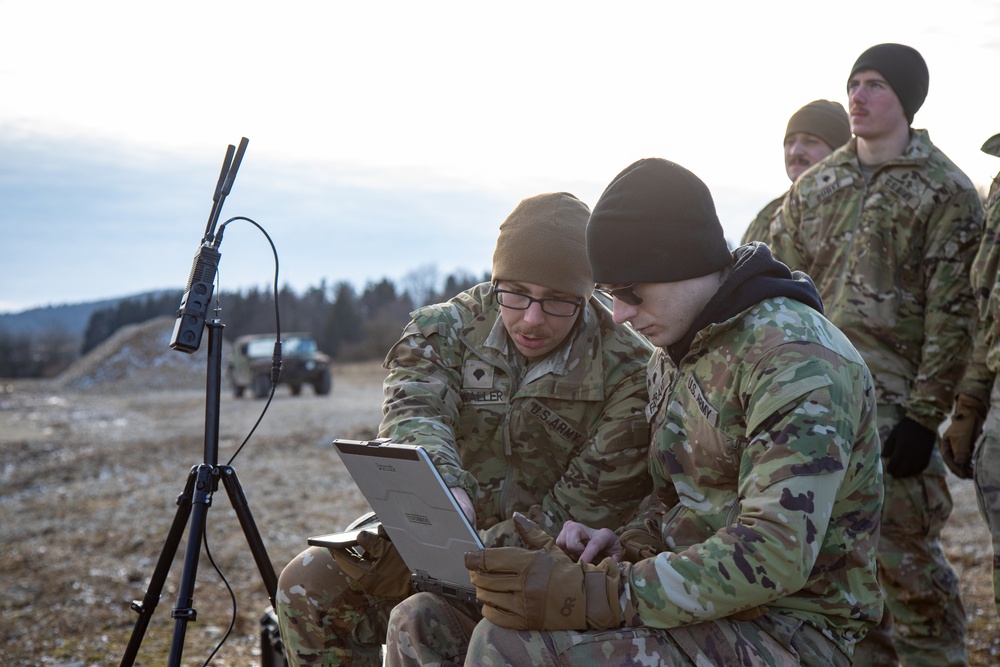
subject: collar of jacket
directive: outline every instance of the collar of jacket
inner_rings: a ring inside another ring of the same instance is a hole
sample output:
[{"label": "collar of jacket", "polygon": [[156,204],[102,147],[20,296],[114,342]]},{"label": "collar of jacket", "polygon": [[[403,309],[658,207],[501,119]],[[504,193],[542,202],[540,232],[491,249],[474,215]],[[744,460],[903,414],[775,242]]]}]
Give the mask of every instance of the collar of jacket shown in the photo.
[{"label": "collar of jacket", "polygon": [[[879,167],[906,165],[923,164],[929,159],[934,149],[927,130],[911,128],[909,142],[900,155],[884,163]],[[860,172],[860,165],[857,153],[857,137],[853,137],[848,143],[836,150],[823,161],[809,169],[813,169],[822,164],[828,164],[850,168],[854,171]]]},{"label": "collar of jacket", "polygon": [[822,300],[810,277],[801,271],[792,271],[784,264],[774,259],[767,245],[756,241],[733,250],[734,264],[719,289],[694,321],[690,329],[680,341],[668,348],[671,357],[677,364],[694,346],[694,342],[713,325],[731,322],[741,318],[750,310],[759,306],[761,302],[771,298],[784,297],[800,302],[821,314],[823,310]]},{"label": "collar of jacket", "polygon": [[[600,322],[594,303],[595,296],[584,304],[580,315],[563,344],[544,358],[531,365],[521,382],[522,387],[531,383],[531,395],[580,400],[605,400],[603,340]],[[499,305],[492,299],[484,305],[483,317],[478,317],[463,330],[464,339],[491,363],[507,371],[506,354],[511,343],[500,316]],[[475,341],[484,341],[478,347]]]}]

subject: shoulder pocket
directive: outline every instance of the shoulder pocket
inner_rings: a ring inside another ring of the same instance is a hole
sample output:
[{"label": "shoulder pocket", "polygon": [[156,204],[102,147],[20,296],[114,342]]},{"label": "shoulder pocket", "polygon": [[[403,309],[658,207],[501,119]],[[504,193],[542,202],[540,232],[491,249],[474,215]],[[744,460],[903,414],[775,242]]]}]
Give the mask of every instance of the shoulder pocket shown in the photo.
[{"label": "shoulder pocket", "polygon": [[754,404],[751,408],[746,432],[748,440],[752,438],[762,423],[773,415],[786,413],[801,397],[817,389],[832,385],[832,379],[826,374],[810,374],[800,379],[795,379],[805,368],[816,365],[811,361],[804,361],[790,367],[773,377],[766,390],[753,395]]}]

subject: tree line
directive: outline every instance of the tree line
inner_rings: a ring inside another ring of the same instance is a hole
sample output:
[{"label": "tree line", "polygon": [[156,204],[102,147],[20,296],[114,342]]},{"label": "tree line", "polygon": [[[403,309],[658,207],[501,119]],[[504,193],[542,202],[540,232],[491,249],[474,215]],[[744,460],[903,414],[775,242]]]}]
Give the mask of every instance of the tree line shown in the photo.
[{"label": "tree line", "polygon": [[[399,287],[387,278],[367,284],[360,292],[346,281],[328,285],[325,280],[299,294],[286,285],[277,292],[281,334],[304,331],[314,334],[320,349],[337,361],[355,361],[381,359],[396,341],[415,307],[445,300],[457,293],[489,278],[489,272],[479,277],[467,272],[458,272],[440,280],[435,266],[428,265],[405,274]],[[182,291],[122,299],[114,305],[92,312],[80,341],[61,331],[32,336],[11,334],[0,330],[0,378],[54,377],[74,361],[94,349],[122,327],[165,315],[176,315]],[[219,293],[214,296],[209,316],[224,322],[224,338],[231,342],[241,335],[276,332],[274,291],[269,287]]]}]

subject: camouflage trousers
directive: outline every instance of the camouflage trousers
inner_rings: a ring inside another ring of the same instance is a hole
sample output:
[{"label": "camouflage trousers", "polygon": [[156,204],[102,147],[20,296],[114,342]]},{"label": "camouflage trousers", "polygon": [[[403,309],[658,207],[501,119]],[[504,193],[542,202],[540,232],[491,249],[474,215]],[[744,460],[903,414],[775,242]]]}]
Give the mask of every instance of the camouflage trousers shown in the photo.
[{"label": "camouflage trousers", "polygon": [[442,598],[428,593],[417,593],[399,604],[390,616],[387,640],[386,667],[448,666],[463,665],[479,667],[522,666],[535,665],[564,667],[602,665],[629,667],[664,665],[683,667],[789,667],[803,665],[830,667],[848,667],[851,659],[815,628],[783,615],[772,613],[754,621],[738,622],[727,619],[667,630],[641,627],[597,632],[535,632],[506,630],[486,620],[477,621]]},{"label": "camouflage trousers", "polygon": [[275,609],[289,667],[308,666],[332,667],[337,665],[375,667],[382,665],[381,647],[384,642],[389,612],[400,600],[374,597],[364,594],[339,567],[328,550],[322,547],[310,547],[290,562],[280,574],[275,599]]},{"label": "camouflage trousers", "polygon": [[998,375],[992,391],[990,409],[984,424],[983,433],[976,446],[974,457],[974,483],[980,512],[991,534],[993,554],[993,588],[997,614],[1000,615],[1000,375]]},{"label": "camouflage trousers", "polygon": [[[883,476],[885,491],[878,551],[878,573],[885,600],[883,620],[856,646],[854,664],[860,667],[893,667],[900,664],[910,667],[946,667],[967,665],[965,609],[960,594],[959,581],[941,546],[941,531],[952,511],[953,503],[946,479],[947,471],[939,452],[936,448],[929,465],[922,474],[908,478],[897,478],[887,473]],[[883,442],[901,416],[898,406],[880,405],[878,410],[879,432]]]}]

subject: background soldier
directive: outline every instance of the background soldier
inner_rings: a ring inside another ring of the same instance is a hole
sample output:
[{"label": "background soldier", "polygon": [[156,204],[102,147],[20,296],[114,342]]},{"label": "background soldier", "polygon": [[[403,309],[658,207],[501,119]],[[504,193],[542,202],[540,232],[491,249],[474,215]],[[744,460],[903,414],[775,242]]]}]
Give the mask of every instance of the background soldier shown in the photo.
[{"label": "background soldier", "polygon": [[[826,100],[815,100],[796,111],[788,121],[783,144],[785,169],[789,180],[794,183],[803,172],[830,154],[834,150],[851,139],[850,123],[846,112],[841,104]],[[744,233],[742,240],[744,245],[752,241],[767,241],[769,221],[780,207],[787,192],[772,201],[760,211]]]},{"label": "background soldier", "polygon": [[[971,273],[972,284],[979,308],[980,317],[973,357],[954,405],[951,423],[942,440],[942,455],[950,470],[961,478],[973,478],[980,512],[990,530],[994,555],[993,566],[993,586],[997,612],[1000,616],[1000,172],[994,179],[987,197],[984,236]],[[1000,157],[1000,133],[990,138],[982,147],[983,152]],[[976,442],[981,431],[983,437]]]},{"label": "background soldier", "polygon": [[852,68],[847,85],[851,127],[856,138],[798,179],[772,222],[769,241],[777,259],[794,269],[805,271],[815,280],[831,321],[846,334],[864,357],[876,381],[886,485],[879,550],[879,577],[887,598],[884,624],[869,634],[856,653],[855,665],[896,665],[897,657],[907,666],[941,667],[966,664],[965,615],[957,578],[940,545],[940,532],[953,508],[944,466],[936,445],[937,430],[947,414],[972,347],[971,330],[974,308],[968,273],[981,236],[982,204],[970,180],[931,142],[927,132],[909,127],[926,96],[929,78],[925,61],[914,48],[898,44],[881,44],[864,51]]}]

